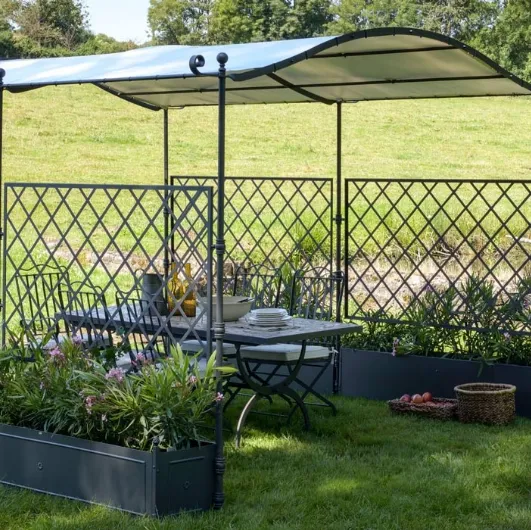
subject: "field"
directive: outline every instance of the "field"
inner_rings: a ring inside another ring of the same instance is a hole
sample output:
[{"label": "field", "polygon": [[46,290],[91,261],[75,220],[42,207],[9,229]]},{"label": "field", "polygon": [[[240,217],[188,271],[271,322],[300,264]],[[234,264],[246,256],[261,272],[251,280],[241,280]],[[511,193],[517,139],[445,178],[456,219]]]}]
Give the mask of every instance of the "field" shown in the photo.
[{"label": "field", "polygon": [[[344,107],[343,162],[345,177],[404,178],[460,178],[531,179],[531,98],[473,98],[467,99],[361,103]],[[42,89],[31,92],[6,96],[4,180],[11,181],[160,184],[163,177],[162,142],[162,115],[124,102],[94,87],[75,86]],[[227,114],[227,175],[254,176],[333,176],[335,172],[335,107],[312,104],[229,107]],[[170,111],[170,169],[172,174],[215,174],[217,159],[217,125],[215,108],[191,109]]]}]

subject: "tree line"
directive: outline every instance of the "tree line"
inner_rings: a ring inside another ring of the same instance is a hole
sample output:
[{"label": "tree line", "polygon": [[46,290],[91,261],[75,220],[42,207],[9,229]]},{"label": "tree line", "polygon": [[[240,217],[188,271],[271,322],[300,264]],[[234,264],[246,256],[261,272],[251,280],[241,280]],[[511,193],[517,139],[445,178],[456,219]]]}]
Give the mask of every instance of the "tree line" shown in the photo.
[{"label": "tree line", "polygon": [[123,51],[135,47],[134,42],[120,42],[106,35],[92,33],[89,29],[89,19],[84,0],[0,0],[0,58],[52,57],[74,55],[85,55]]},{"label": "tree line", "polygon": [[461,40],[483,52],[513,72],[531,80],[531,0],[150,0],[148,19],[154,42],[162,44],[201,44],[232,43],[332,35],[377,27],[398,26],[416,27],[437,32]]},{"label": "tree line", "polygon": [[[179,44],[184,45],[250,42],[329,35],[333,35],[376,27],[403,26],[426,29],[456,38],[476,48],[518,75],[531,81],[531,0],[150,0],[148,23],[152,38],[142,45],[161,44]],[[107,53],[126,50],[136,46],[131,42],[119,42],[106,35],[94,35],[89,29],[89,20],[84,0],[0,0],[0,57],[34,57]]]}]

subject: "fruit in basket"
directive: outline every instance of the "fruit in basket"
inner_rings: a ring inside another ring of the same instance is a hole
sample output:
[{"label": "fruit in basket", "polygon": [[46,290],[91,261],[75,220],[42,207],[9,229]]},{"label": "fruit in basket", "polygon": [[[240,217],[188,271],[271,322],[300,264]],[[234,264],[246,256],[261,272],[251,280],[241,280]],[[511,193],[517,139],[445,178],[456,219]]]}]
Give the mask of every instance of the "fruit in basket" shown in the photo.
[{"label": "fruit in basket", "polygon": [[422,396],[419,394],[414,394],[411,399],[411,402],[415,404],[421,404],[424,402]]},{"label": "fruit in basket", "polygon": [[433,400],[432,394],[429,392],[425,392],[422,396],[423,402],[427,403],[428,402],[432,402]]},{"label": "fruit in basket", "polygon": [[408,394],[404,394],[400,399],[401,402],[411,402],[411,396]]}]

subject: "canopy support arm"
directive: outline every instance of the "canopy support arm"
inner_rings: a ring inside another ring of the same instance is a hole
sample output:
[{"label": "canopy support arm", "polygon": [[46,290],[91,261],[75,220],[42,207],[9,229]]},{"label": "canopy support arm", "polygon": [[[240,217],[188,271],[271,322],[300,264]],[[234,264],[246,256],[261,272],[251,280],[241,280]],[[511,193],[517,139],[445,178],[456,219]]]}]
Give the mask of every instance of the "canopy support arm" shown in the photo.
[{"label": "canopy support arm", "polygon": [[269,73],[268,77],[285,87],[297,93],[315,101],[330,105],[336,102],[326,98],[324,98],[304,89],[292,84],[284,79],[273,73]]},{"label": "canopy support arm", "polygon": [[121,93],[121,92],[114,90],[107,86],[99,83],[95,83],[95,87],[96,86],[105,91],[128,102],[153,111],[157,111],[161,110],[160,107],[147,103],[140,101]]}]

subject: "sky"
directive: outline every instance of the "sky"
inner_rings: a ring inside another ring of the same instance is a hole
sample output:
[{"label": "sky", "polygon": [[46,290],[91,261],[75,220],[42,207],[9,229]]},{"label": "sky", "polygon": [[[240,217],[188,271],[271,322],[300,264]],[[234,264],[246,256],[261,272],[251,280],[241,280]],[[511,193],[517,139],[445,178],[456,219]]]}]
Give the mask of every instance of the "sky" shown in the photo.
[{"label": "sky", "polygon": [[121,41],[132,40],[138,43],[142,43],[149,39],[147,32],[148,28],[147,21],[147,13],[149,5],[149,0],[84,0],[89,14],[89,19],[91,28],[94,33],[104,33]]}]

